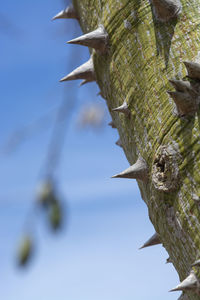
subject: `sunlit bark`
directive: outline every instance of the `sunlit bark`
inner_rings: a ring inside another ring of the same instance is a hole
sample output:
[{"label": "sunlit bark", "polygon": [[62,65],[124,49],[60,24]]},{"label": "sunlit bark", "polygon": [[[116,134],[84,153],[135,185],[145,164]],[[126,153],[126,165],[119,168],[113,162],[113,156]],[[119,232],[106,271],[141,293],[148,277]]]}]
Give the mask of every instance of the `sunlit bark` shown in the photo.
[{"label": "sunlit bark", "polygon": [[[149,209],[149,216],[180,277],[180,281],[184,280],[193,268],[198,279],[199,267],[191,267],[195,260],[200,258],[200,163],[200,131],[199,90],[198,64],[196,71],[190,70],[191,65],[184,66],[184,62],[200,62],[200,21],[200,0],[181,0],[182,8],[179,1],[159,1],[161,2],[174,2],[178,5],[177,10],[172,8],[171,16],[165,17],[165,13],[159,14],[159,8],[155,6],[158,1],[126,0],[74,0],[74,4],[83,32],[87,33],[96,29],[102,23],[109,37],[107,49],[104,53],[93,51],[93,60],[97,82],[106,101],[114,123],[118,130],[123,149],[131,166],[141,156],[148,166],[148,180],[138,180],[138,182],[142,197]],[[112,109],[122,105],[126,101],[130,114],[114,111]],[[198,287],[186,292],[192,300],[199,299],[195,292],[200,292]],[[173,81],[169,83],[170,79],[186,80],[192,84]],[[176,91],[176,93],[168,93],[167,91]],[[112,179],[116,180],[127,180],[125,179]]]}]

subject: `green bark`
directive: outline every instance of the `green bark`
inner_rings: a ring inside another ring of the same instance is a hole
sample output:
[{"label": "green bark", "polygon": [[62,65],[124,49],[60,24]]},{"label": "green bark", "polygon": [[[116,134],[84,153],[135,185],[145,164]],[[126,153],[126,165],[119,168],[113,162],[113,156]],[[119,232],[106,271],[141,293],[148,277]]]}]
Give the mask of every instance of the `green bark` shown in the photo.
[{"label": "green bark", "polygon": [[[93,57],[97,81],[102,93],[107,102],[108,108],[119,133],[127,159],[132,166],[140,154],[149,166],[148,182],[138,181],[142,197],[149,209],[149,216],[179,275],[181,281],[187,277],[191,269],[191,264],[200,257],[200,216],[199,212],[200,194],[200,157],[200,114],[199,110],[193,115],[181,117],[175,112],[175,104],[166,91],[175,89],[169,84],[169,78],[184,79],[187,74],[183,61],[198,61],[200,45],[200,0],[182,0],[182,11],[179,17],[163,23],[157,20],[148,0],[74,0],[74,6],[80,18],[80,24],[84,33],[89,32],[97,28],[99,24],[103,24],[109,36],[109,48],[107,53],[103,55],[95,52]],[[122,104],[125,99],[128,103],[131,114],[130,119],[121,113],[113,112],[112,109]],[[189,299],[199,299],[199,296],[192,292],[187,292]],[[194,267],[195,273],[200,276],[199,268]]]}]

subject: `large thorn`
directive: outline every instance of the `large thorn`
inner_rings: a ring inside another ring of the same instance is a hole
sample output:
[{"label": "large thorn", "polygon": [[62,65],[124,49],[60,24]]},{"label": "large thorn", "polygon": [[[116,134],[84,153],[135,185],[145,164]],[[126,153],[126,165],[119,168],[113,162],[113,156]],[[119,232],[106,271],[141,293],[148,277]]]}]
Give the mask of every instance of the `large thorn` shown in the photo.
[{"label": "large thorn", "polygon": [[182,7],[180,1],[178,0],[151,0],[152,4],[153,4],[153,8],[155,15],[159,21],[165,22],[178,17],[178,16],[181,12]]},{"label": "large thorn", "polygon": [[196,266],[200,267],[200,259],[197,260],[191,265],[192,267]]},{"label": "large thorn", "polygon": [[155,245],[160,244],[161,244],[160,236],[156,233],[152,236],[152,237],[143,244],[144,245],[139,248],[140,249],[141,249]]},{"label": "large thorn", "polygon": [[197,92],[193,90],[193,88],[191,86],[190,82],[186,81],[179,80],[173,79],[169,80],[169,81],[177,91],[181,92],[185,92],[190,94],[194,96],[197,95]]},{"label": "large thorn", "polygon": [[120,112],[123,113],[129,117],[130,117],[130,111],[128,107],[128,105],[126,101],[124,101],[124,103],[120,106],[116,108],[112,109],[112,110],[116,112]]},{"label": "large thorn", "polygon": [[188,93],[193,99],[197,99],[198,95],[198,93],[195,89],[193,85],[191,85],[191,83],[187,81],[172,79],[170,80],[169,81],[176,90],[176,91],[184,93]]},{"label": "large thorn", "polygon": [[96,79],[95,75],[93,62],[92,57],[88,60],[88,61],[79,67],[77,68],[69,74],[61,79],[60,82],[72,80],[81,79],[86,80],[87,82],[91,81],[95,81]]},{"label": "large thorn", "polygon": [[139,157],[135,164],[134,164],[122,172],[116,175],[112,176],[112,178],[121,178],[138,179],[144,181],[146,181],[148,177],[148,168],[146,163],[143,158]]},{"label": "large thorn", "polygon": [[108,43],[108,35],[103,26],[104,25],[100,25],[97,29],[89,33],[83,35],[75,39],[68,41],[69,44],[77,44],[93,48],[98,51],[102,53],[105,53],[107,49]]},{"label": "large thorn", "polygon": [[188,73],[188,77],[191,77],[189,78],[200,80],[200,65],[199,63],[191,62],[187,62],[185,61],[184,63],[186,67]]},{"label": "large thorn", "polygon": [[195,275],[194,271],[191,271],[188,277],[184,280],[177,286],[171,290],[170,291],[170,292],[177,291],[183,291],[192,290],[196,289],[198,285],[198,281]]},{"label": "large thorn", "polygon": [[66,19],[71,18],[78,19],[78,17],[76,11],[75,11],[73,6],[69,6],[64,10],[63,10],[53,17],[52,20],[61,19]]},{"label": "large thorn", "polygon": [[178,111],[180,115],[184,115],[193,114],[198,108],[197,101],[196,97],[193,97],[188,93],[176,91],[177,92],[168,91],[168,93],[174,101],[177,107]]}]

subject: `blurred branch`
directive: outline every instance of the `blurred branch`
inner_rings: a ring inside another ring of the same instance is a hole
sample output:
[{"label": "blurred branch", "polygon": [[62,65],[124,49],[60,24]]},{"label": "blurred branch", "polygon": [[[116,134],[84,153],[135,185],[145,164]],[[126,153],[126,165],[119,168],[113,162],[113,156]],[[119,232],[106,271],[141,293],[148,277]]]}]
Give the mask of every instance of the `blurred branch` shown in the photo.
[{"label": "blurred branch", "polygon": [[57,115],[52,135],[48,148],[47,158],[44,167],[44,173],[46,177],[52,177],[52,175],[55,171],[58,166],[61,156],[62,149],[64,145],[65,140],[68,126],[72,112],[75,106],[76,102],[71,92],[69,92],[69,88],[65,88],[64,92],[67,97],[63,97],[62,103],[58,109]]},{"label": "blurred branch", "polygon": [[[20,248],[21,255],[18,256],[19,264],[24,267],[31,257],[33,241],[33,237],[35,229],[35,221],[37,217],[38,207],[46,216],[49,224],[55,233],[60,228],[63,222],[63,213],[64,207],[58,192],[55,188],[55,173],[62,157],[62,152],[66,138],[67,130],[69,127],[73,111],[77,103],[77,99],[76,95],[77,89],[73,88],[73,85],[66,84],[64,87],[64,95],[61,103],[57,109],[56,117],[53,129],[48,147],[45,161],[39,173],[39,179],[42,190],[40,194],[35,196],[33,204],[25,222],[24,238]],[[18,145],[32,134],[36,132],[40,129],[46,128],[51,120],[49,114],[47,114],[30,126],[20,129],[14,133],[9,141],[6,145],[7,152],[12,152]],[[72,58],[76,59],[80,56],[78,48],[76,54],[76,50],[71,50],[70,59],[67,60],[68,67],[73,66],[74,62]],[[94,121],[94,111],[89,113],[89,119]],[[96,113],[96,121],[100,122],[102,113],[99,112],[99,117]],[[65,218],[66,216],[66,210],[65,212]],[[28,234],[26,233],[28,228]]]},{"label": "blurred branch", "polygon": [[13,154],[22,143],[26,140],[39,132],[43,131],[45,129],[49,128],[52,123],[52,119],[54,116],[56,108],[53,108],[53,109],[30,124],[20,128],[14,131],[5,143],[0,148],[0,154],[2,154],[6,155]]}]

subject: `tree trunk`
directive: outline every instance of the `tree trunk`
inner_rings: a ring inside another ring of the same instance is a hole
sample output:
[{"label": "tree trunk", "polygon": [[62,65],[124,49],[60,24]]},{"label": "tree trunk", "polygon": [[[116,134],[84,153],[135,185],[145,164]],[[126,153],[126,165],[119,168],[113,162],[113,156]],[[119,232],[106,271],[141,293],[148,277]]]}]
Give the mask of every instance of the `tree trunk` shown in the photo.
[{"label": "tree trunk", "polygon": [[[176,0],[133,0],[74,0],[74,7],[79,17],[79,21],[84,33],[92,32],[102,23],[109,37],[106,51],[93,51],[93,57],[96,79],[101,91],[101,95],[105,98],[114,123],[118,130],[123,148],[130,165],[134,164],[140,156],[144,176],[138,177],[137,171],[128,170],[127,178],[134,177],[139,178],[138,183],[142,197],[148,207],[150,219],[160,237],[162,243],[169,254],[170,258],[180,277],[180,281],[184,280],[193,269],[197,280],[192,287],[183,288],[184,294],[183,299],[199,300],[200,267],[190,267],[200,256],[200,193],[199,178],[200,164],[199,160],[200,152],[200,130],[199,95],[200,65],[184,64],[184,62],[197,62],[200,57],[200,29],[199,25],[200,13],[200,0],[182,0],[181,4]],[[122,105],[126,103],[126,111],[113,111],[113,109]],[[176,79],[180,81],[168,82],[172,79]],[[145,162],[148,168],[145,171]]]}]

